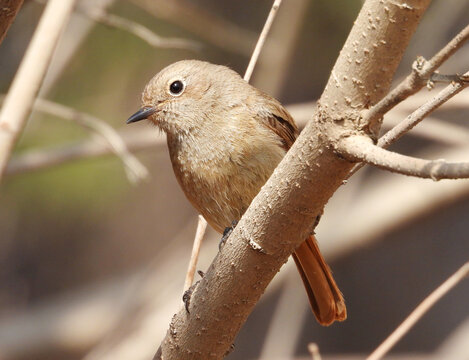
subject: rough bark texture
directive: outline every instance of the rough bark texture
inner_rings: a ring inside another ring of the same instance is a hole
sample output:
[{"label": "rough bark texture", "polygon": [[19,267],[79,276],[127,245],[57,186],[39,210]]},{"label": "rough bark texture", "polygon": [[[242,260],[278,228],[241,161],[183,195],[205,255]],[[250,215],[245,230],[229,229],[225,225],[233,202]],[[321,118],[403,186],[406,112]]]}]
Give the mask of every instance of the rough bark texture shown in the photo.
[{"label": "rough bark texture", "polygon": [[2,43],[5,36],[9,28],[13,22],[23,3],[23,0],[0,0],[0,44]]},{"label": "rough bark texture", "polygon": [[229,350],[239,330],[268,284],[296,247],[313,231],[316,217],[320,214],[328,200],[342,183],[353,164],[339,158],[334,151],[334,144],[339,138],[353,134],[369,134],[369,126],[361,121],[364,110],[381,99],[389,89],[393,75],[412,34],[430,0],[386,1],[370,0],[365,3],[337,61],[313,119],[305,128],[297,141],[253,202],[193,293],[190,306],[190,315],[183,308],[173,317],[169,330],[154,359],[222,359]]}]

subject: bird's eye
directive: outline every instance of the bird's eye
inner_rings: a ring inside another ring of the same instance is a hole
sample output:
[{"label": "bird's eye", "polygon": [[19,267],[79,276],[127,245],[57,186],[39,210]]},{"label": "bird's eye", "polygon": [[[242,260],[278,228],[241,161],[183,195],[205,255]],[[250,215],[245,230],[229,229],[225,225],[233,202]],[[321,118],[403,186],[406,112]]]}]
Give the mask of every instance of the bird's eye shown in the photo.
[{"label": "bird's eye", "polygon": [[177,81],[172,82],[169,87],[169,91],[171,95],[176,96],[181,95],[185,87],[183,82],[179,80],[175,80]]}]

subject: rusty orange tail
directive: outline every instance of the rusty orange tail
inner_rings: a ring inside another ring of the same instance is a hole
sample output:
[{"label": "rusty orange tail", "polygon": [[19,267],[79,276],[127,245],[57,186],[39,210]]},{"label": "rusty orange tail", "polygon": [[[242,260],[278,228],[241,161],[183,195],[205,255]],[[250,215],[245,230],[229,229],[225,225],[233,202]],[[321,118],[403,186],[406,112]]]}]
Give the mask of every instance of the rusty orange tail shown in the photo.
[{"label": "rusty orange tail", "polygon": [[305,286],[312,309],[317,319],[320,324],[326,326],[331,324],[335,321],[342,321],[346,319],[347,315],[345,303],[342,295],[334,280],[330,269],[322,256],[313,235],[300,245],[293,254],[294,259]]}]

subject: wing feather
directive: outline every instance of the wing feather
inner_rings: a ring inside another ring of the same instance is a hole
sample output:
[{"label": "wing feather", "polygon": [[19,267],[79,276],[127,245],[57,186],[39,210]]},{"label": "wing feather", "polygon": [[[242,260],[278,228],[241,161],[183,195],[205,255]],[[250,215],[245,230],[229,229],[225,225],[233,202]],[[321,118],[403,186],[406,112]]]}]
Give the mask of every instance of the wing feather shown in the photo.
[{"label": "wing feather", "polygon": [[[263,100],[257,102],[258,106],[257,114],[261,124],[274,131],[280,138],[285,149],[288,150],[294,143],[299,133],[298,128],[289,112],[276,100],[270,96],[259,91],[259,99]],[[259,104],[263,104],[260,107]]]}]

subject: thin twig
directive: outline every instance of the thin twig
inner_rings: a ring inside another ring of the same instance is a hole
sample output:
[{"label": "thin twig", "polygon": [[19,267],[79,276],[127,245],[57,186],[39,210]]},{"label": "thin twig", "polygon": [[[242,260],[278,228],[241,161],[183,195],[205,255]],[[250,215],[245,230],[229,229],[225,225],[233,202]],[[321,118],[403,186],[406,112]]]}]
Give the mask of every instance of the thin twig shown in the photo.
[{"label": "thin twig", "polygon": [[431,75],[434,72],[469,39],[469,24],[436,54],[428,61],[421,57],[416,60],[413,65],[412,72],[402,82],[375,105],[366,113],[364,121],[374,123],[378,121],[382,116],[396,105],[415,93],[425,86]]},{"label": "thin twig", "polygon": [[[249,82],[253,71],[268,34],[282,0],[275,0],[270,11],[254,50],[244,76],[245,81]],[[207,224],[204,218],[203,221],[199,221],[197,229],[196,234],[200,232],[202,238],[203,238]],[[204,230],[201,230],[203,226]]]},{"label": "thin twig", "polygon": [[[421,106],[401,122],[390,130],[379,139],[377,145],[379,147],[385,148],[392,144],[409,131],[425,118],[428,115],[438,108],[465,88],[469,86],[469,84],[465,82],[453,83],[444,88],[444,89],[433,98]],[[350,172],[347,178],[349,178],[365,165],[365,163],[361,163],[354,166]],[[469,71],[463,75],[465,76],[469,75]]]},{"label": "thin twig", "polygon": [[184,284],[184,291],[187,291],[192,285],[198,259],[201,245],[206,229],[207,223],[201,214],[198,217],[198,224],[196,234],[194,240],[190,261],[188,267]]},{"label": "thin twig", "polygon": [[43,99],[36,99],[33,109],[71,121],[75,122],[84,127],[90,129],[105,140],[108,144],[112,152],[123,162],[126,173],[130,181],[134,183],[143,180],[148,177],[149,173],[147,169],[128,149],[125,142],[121,137],[117,131],[104,121],[89,114],[81,112],[66,106]]},{"label": "thin twig", "polygon": [[256,37],[255,33],[239,25],[214,14],[206,9],[207,7],[197,5],[195,1],[175,0],[131,0],[132,3],[143,9],[146,13],[174,24],[196,35],[197,37],[222,49],[245,56],[249,56],[251,52],[250,48]]},{"label": "thin twig", "polygon": [[275,0],[263,28],[256,45],[245,73],[244,78],[247,82],[249,82],[258,59],[261,51],[265,43],[266,39],[276,15],[279,7],[282,1],[283,0]]},{"label": "thin twig", "polygon": [[308,351],[310,352],[312,360],[320,360],[322,359],[320,354],[318,345],[315,343],[309,343],[308,346]]},{"label": "thin twig", "polygon": [[168,48],[187,49],[197,51],[199,51],[202,47],[200,43],[190,40],[178,38],[165,38],[156,34],[148,28],[138,23],[119,16],[107,13],[101,9],[94,9],[91,11],[82,10],[80,12],[95,21],[113,27],[126,31],[138,37],[146,42],[151,46],[157,48]]},{"label": "thin twig", "polygon": [[36,95],[43,81],[44,76],[49,66],[52,55],[62,30],[66,24],[75,4],[76,0],[50,0],[47,4],[33,37],[5,100],[4,105],[0,113],[0,182],[2,177],[12,150],[26,122],[27,118],[30,113]]},{"label": "thin twig", "polygon": [[[378,146],[382,147],[386,147],[398,140],[402,136],[409,131],[425,118],[428,115],[438,108],[469,85],[469,83],[452,83],[446,87],[431,100],[421,106],[400,123],[379,139]],[[463,75],[469,76],[469,72],[467,72]]]},{"label": "thin twig", "polygon": [[448,162],[443,159],[435,160],[426,160],[396,153],[382,148],[372,143],[370,137],[357,135],[344,138],[339,141],[336,146],[336,151],[343,157],[351,161],[355,161],[367,163],[392,172],[415,177],[426,178],[436,181],[443,179],[456,179],[469,178],[469,162]]},{"label": "thin twig", "polygon": [[[22,174],[28,172],[41,170],[71,162],[113,154],[112,149],[107,142],[96,136],[91,137],[93,138],[74,143],[43,149],[32,150],[13,156],[7,166],[5,175],[10,176]],[[146,129],[128,131],[119,132],[119,135],[125,143],[128,150],[133,152],[155,148],[163,148],[166,144],[165,138],[158,136]]]},{"label": "thin twig", "polygon": [[[439,118],[427,116],[423,125],[414,128],[409,134],[410,136],[414,136],[434,142],[451,146],[467,146],[469,143],[469,132],[467,128],[461,124],[452,123]],[[398,112],[392,117],[387,117],[385,125],[388,125],[389,130],[401,123],[402,116]]]},{"label": "thin twig", "polygon": [[466,277],[469,276],[469,262],[467,262],[455,273],[435,290],[425,299],[417,307],[399,326],[366,360],[379,360],[417,323],[422,317],[428,311],[445,295],[461,281]]}]

